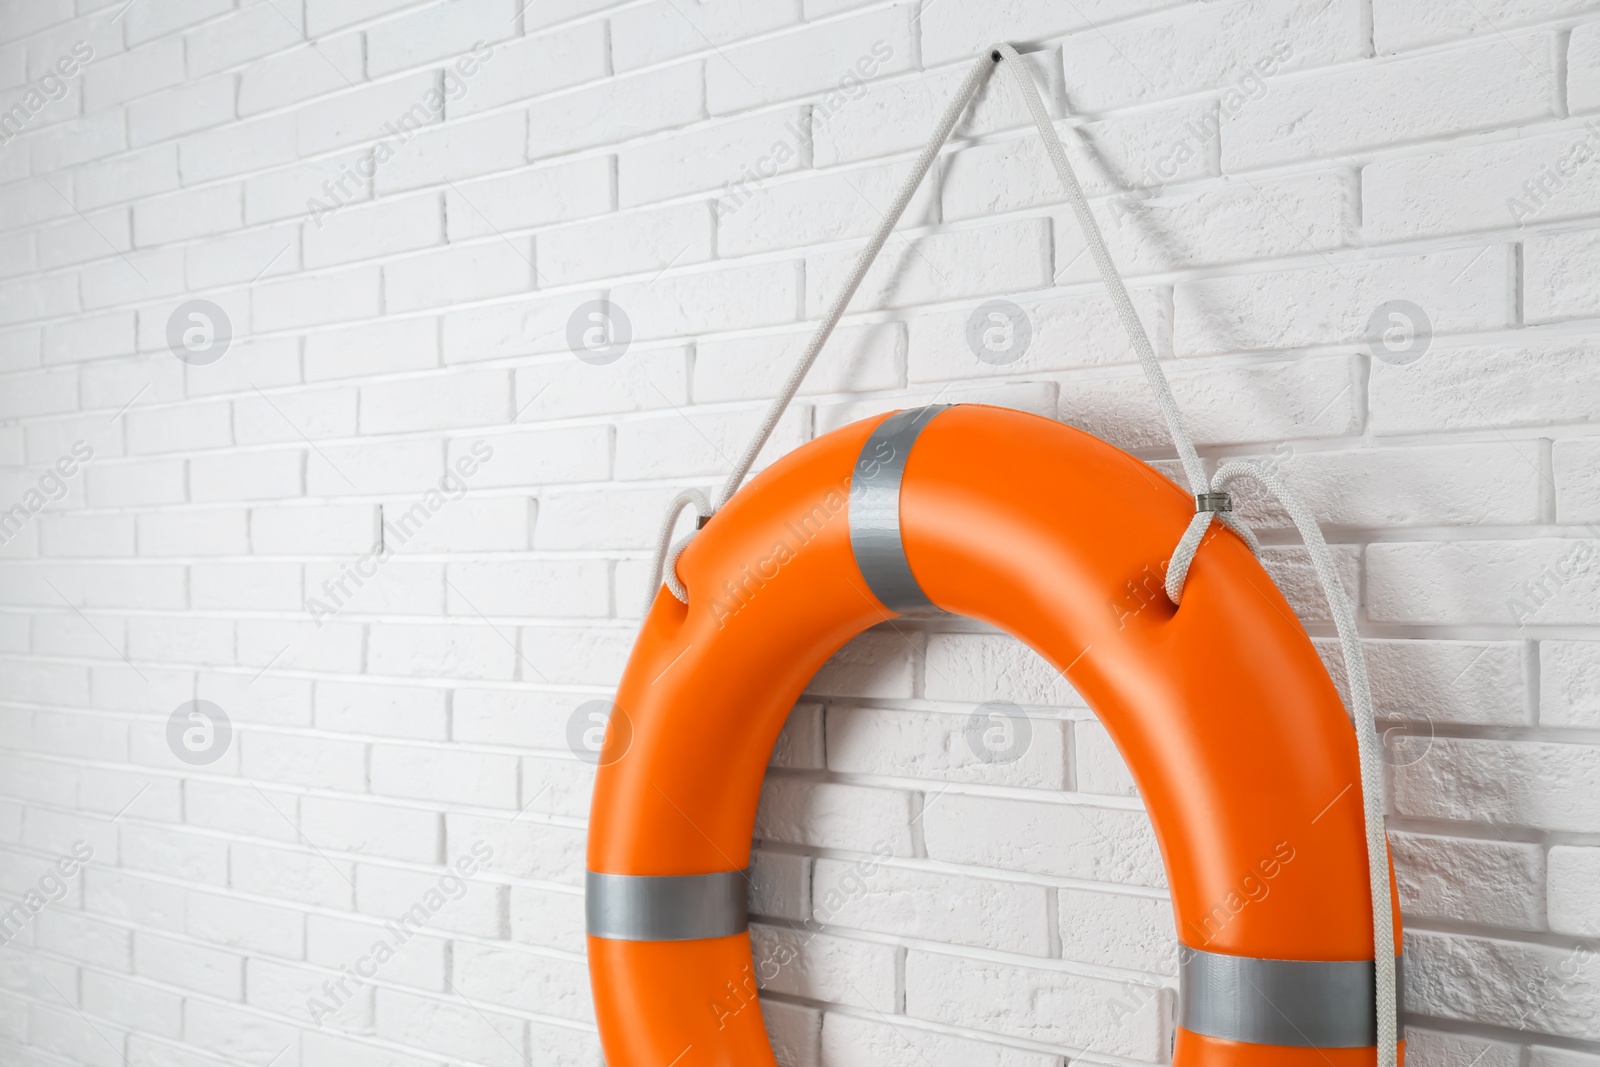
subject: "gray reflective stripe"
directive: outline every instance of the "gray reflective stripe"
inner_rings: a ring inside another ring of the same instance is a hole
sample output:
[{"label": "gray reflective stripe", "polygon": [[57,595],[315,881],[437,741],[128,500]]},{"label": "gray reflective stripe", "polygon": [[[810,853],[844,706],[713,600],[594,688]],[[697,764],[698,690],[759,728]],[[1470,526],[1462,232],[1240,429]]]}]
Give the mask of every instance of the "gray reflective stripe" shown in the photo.
[{"label": "gray reflective stripe", "polygon": [[589,935],[616,940],[651,941],[676,941],[724,937],[742,932],[747,928],[747,870],[680,876],[634,876],[586,872],[586,922]]},{"label": "gray reflective stripe", "polygon": [[[1294,1047],[1345,1048],[1370,1047],[1376,1043],[1375,966],[1372,961],[1302,961],[1238,957],[1181,948],[1179,1024],[1190,1032],[1243,1043]],[[1403,957],[1396,957],[1397,987],[1401,994],[1398,1010],[1403,1037]]]},{"label": "gray reflective stripe", "polygon": [[905,554],[900,527],[900,490],[905,463],[918,436],[931,420],[949,405],[934,405],[897,412],[878,425],[864,444],[852,473],[848,510],[852,550],[859,569],[872,593],[887,607],[898,613],[934,607],[913,576]]}]

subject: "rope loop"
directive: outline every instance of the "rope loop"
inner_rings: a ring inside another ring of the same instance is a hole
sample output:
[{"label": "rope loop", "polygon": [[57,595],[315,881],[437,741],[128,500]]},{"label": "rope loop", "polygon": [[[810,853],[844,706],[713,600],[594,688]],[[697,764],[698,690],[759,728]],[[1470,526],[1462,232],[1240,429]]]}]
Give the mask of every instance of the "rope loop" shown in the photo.
[{"label": "rope loop", "polygon": [[688,593],[675,572],[678,558],[693,536],[693,532],[673,543],[672,533],[684,508],[694,506],[697,517],[695,531],[703,527],[713,513],[710,503],[705,493],[698,489],[688,489],[677,494],[670,503],[658,535],[651,578],[646,593],[645,614],[649,612],[657,593],[664,581],[669,591],[682,603],[688,604]]}]

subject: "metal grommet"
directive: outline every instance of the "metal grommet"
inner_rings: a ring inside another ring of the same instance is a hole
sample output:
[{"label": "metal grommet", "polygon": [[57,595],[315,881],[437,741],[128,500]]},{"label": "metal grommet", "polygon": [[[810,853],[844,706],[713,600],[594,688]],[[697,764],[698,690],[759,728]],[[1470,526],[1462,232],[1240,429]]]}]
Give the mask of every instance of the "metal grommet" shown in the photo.
[{"label": "metal grommet", "polygon": [[697,515],[695,527],[697,530],[703,529],[711,519],[712,515]]},{"label": "metal grommet", "polygon": [[1196,512],[1201,513],[1210,512],[1214,513],[1229,512],[1233,510],[1230,494],[1223,492],[1206,492],[1195,495]]}]

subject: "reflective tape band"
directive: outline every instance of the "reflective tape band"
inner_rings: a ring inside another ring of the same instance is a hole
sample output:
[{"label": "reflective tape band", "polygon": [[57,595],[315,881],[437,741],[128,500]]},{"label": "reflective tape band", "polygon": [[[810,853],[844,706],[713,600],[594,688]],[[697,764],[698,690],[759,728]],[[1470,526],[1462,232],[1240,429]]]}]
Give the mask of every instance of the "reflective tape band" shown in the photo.
[{"label": "reflective tape band", "polygon": [[950,405],[934,405],[897,412],[879,424],[863,445],[852,473],[848,507],[851,543],[856,563],[871,592],[887,607],[899,613],[934,607],[913,576],[903,545],[900,523],[900,490],[906,460],[918,436],[937,414]]},{"label": "reflective tape band", "polygon": [[[1371,1047],[1376,1043],[1376,969],[1373,961],[1305,961],[1249,958],[1210,953],[1181,947],[1179,1025],[1193,1033],[1242,1043],[1292,1047],[1339,1048]],[[1403,1037],[1403,957],[1395,958],[1400,1032]]]},{"label": "reflective tape band", "polygon": [[747,902],[748,871],[742,870],[695,875],[673,876],[640,876],[607,874],[590,871],[586,873],[586,923],[588,935],[616,940],[643,941],[682,941],[724,937],[743,932],[748,927]]}]

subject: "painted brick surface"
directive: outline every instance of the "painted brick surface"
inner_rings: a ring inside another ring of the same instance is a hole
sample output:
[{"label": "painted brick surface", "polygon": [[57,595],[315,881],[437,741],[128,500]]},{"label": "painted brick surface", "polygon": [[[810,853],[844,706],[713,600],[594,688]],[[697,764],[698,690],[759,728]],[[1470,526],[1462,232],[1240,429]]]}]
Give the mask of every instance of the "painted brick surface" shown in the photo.
[{"label": "painted brick surface", "polygon": [[[1600,895],[1600,348],[1600,0],[773,0],[135,0],[0,2],[0,911],[81,840],[95,855],[0,957],[0,1063],[156,1067],[600,1067],[584,960],[581,892],[592,767],[568,727],[613,690],[633,639],[661,508],[684,487],[714,491],[842,282],[971,59],[995,39],[1020,44],[1207,461],[1253,456],[1284,472],[1324,523],[1360,618],[1388,765],[1391,837],[1409,934],[1409,1059],[1423,1067],[1591,1067],[1600,1061],[1593,959]],[[751,899],[764,1016],[783,1067],[1044,1067],[1168,1062],[1179,952],[1156,838],[1116,742],[1054,665],[982,623],[903,619],[849,641],[812,680],[775,747],[756,825]],[[857,417],[933,400],[1005,404],[1089,430],[1174,475],[1166,432],[1009,71],[981,88],[760,462]],[[1338,686],[1345,674],[1319,592],[1281,506],[1242,486],[1237,503]],[[169,719],[192,699],[223,709],[232,737],[215,763],[186,763],[168,740]],[[995,299],[1027,316],[1024,351],[990,345]],[[366,976],[396,917],[423,913],[422,928]],[[219,360],[201,357],[224,316],[231,341]]]}]

